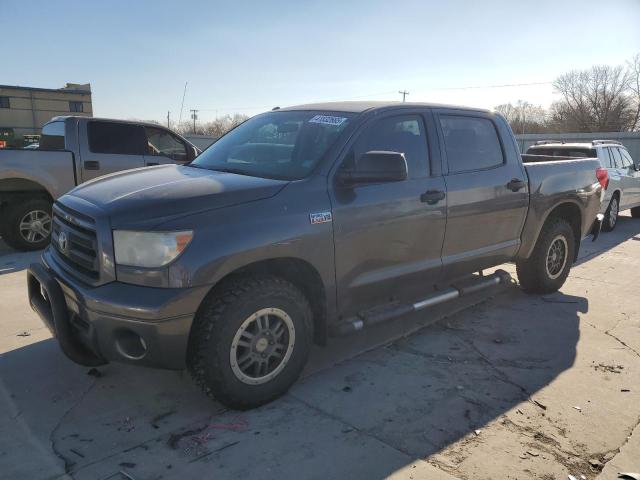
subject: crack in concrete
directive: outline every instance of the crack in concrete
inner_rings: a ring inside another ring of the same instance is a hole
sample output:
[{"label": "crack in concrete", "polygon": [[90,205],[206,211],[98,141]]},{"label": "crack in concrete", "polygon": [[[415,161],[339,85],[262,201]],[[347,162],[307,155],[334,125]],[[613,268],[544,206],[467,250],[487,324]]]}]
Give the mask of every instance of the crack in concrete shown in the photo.
[{"label": "crack in concrete", "polygon": [[49,438],[51,449],[55,456],[63,462],[65,474],[70,478],[73,479],[71,469],[74,463],[72,462],[63,455],[58,448],[55,437],[58,430],[69,415],[81,404],[84,399],[95,386],[98,379],[94,379],[87,388],[83,391],[79,397],[65,412],[60,418],[50,433]]},{"label": "crack in concrete", "polygon": [[622,340],[618,337],[610,332],[617,327],[622,320],[618,321],[614,327],[610,329],[606,330],[602,330],[597,326],[581,318],[581,321],[599,332],[604,334],[612,338],[617,342],[637,356],[640,357],[640,353],[633,347],[629,345]]}]

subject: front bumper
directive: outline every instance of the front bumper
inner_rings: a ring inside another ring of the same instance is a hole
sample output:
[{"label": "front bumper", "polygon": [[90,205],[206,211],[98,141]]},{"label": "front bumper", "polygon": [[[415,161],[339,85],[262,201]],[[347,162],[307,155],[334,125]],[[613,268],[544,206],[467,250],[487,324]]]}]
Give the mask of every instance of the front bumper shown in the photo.
[{"label": "front bumper", "polygon": [[49,253],[45,252],[42,263],[31,265],[27,271],[28,291],[30,305],[57,339],[63,352],[73,361],[82,365],[95,366],[111,361],[115,361],[160,368],[181,369],[185,367],[189,334],[196,310],[209,290],[208,286],[179,289],[145,287],[113,282],[97,287],[85,287],[56,268]]}]

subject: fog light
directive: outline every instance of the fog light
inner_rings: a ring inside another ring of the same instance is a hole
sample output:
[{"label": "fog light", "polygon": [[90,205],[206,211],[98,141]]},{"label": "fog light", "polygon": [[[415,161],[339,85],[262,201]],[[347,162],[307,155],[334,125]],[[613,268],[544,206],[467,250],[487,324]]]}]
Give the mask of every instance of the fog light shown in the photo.
[{"label": "fog light", "polygon": [[120,354],[129,359],[138,360],[142,359],[147,354],[147,347],[146,343],[142,337],[136,333],[130,330],[120,330],[115,334],[116,338],[115,343],[117,349]]}]

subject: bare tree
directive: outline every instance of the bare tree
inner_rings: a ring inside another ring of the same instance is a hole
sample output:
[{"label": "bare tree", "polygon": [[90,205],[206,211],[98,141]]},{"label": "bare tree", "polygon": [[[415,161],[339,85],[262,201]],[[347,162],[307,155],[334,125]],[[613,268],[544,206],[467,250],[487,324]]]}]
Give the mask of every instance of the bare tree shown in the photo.
[{"label": "bare tree", "polygon": [[503,115],[510,125],[515,134],[528,133],[540,133],[548,131],[546,123],[546,114],[545,110],[542,106],[538,105],[537,106],[522,100],[518,100],[515,105],[511,103],[499,105],[494,109]]},{"label": "bare tree", "polygon": [[[215,120],[208,122],[196,124],[196,134],[210,136],[216,138],[220,137],[233,128],[247,120],[249,117],[245,115],[236,113],[233,116],[227,115],[220,117]],[[185,121],[174,126],[174,129],[178,132],[184,135],[193,134],[193,123],[190,121]]]},{"label": "bare tree", "polygon": [[629,85],[630,73],[622,66],[595,66],[588,70],[578,71],[571,71],[558,77],[553,84],[556,91],[562,95],[562,99],[552,106],[552,123],[556,125],[562,125],[563,129],[569,128],[580,132],[621,131],[633,129],[633,107],[632,98],[629,92]]},{"label": "bare tree", "polygon": [[627,62],[627,66],[629,79],[628,87],[630,94],[631,94],[635,112],[633,116],[632,125],[632,129],[636,131],[640,130],[640,53],[637,53],[631,60]]}]

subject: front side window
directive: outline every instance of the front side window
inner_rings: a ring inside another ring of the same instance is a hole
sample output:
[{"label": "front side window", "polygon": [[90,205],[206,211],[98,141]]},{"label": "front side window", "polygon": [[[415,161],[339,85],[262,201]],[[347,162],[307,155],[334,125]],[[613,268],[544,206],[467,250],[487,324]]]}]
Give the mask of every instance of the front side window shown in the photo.
[{"label": "front side window", "polygon": [[492,121],[486,118],[450,115],[440,115],[440,123],[444,137],[445,147],[450,173],[454,173],[492,168],[504,164],[504,158],[497,132]]},{"label": "front side window", "polygon": [[0,96],[0,108],[10,108],[10,101],[9,97],[5,96]]},{"label": "front side window", "polygon": [[83,112],[83,102],[79,101],[69,101],[69,108],[70,112]]},{"label": "front side window", "polygon": [[365,130],[356,141],[351,152],[344,163],[343,168],[348,168],[350,163],[366,152],[373,151],[387,151],[403,153],[407,162],[408,174],[410,178],[419,178],[429,175],[427,142],[424,127],[421,117],[417,115],[403,115],[386,118],[379,120]]},{"label": "front side window", "polygon": [[187,152],[185,144],[179,139],[168,131],[159,128],[149,127],[145,127],[145,130],[147,138],[147,154],[155,156],[164,156],[172,159],[178,162],[187,162]]},{"label": "front side window", "polygon": [[65,150],[65,123],[62,121],[55,121],[45,124],[43,127],[39,142],[39,149],[50,150]]},{"label": "front side window", "polygon": [[138,125],[126,124],[111,122],[92,121],[87,124],[89,148],[92,153],[109,154],[138,155],[143,155],[145,151],[146,141],[146,136],[143,127]]},{"label": "front side window", "polygon": [[297,179],[306,177],[336,141],[353,116],[351,113],[315,111],[277,111],[267,113],[251,118],[222,137],[202,153],[189,166],[269,178]]}]

